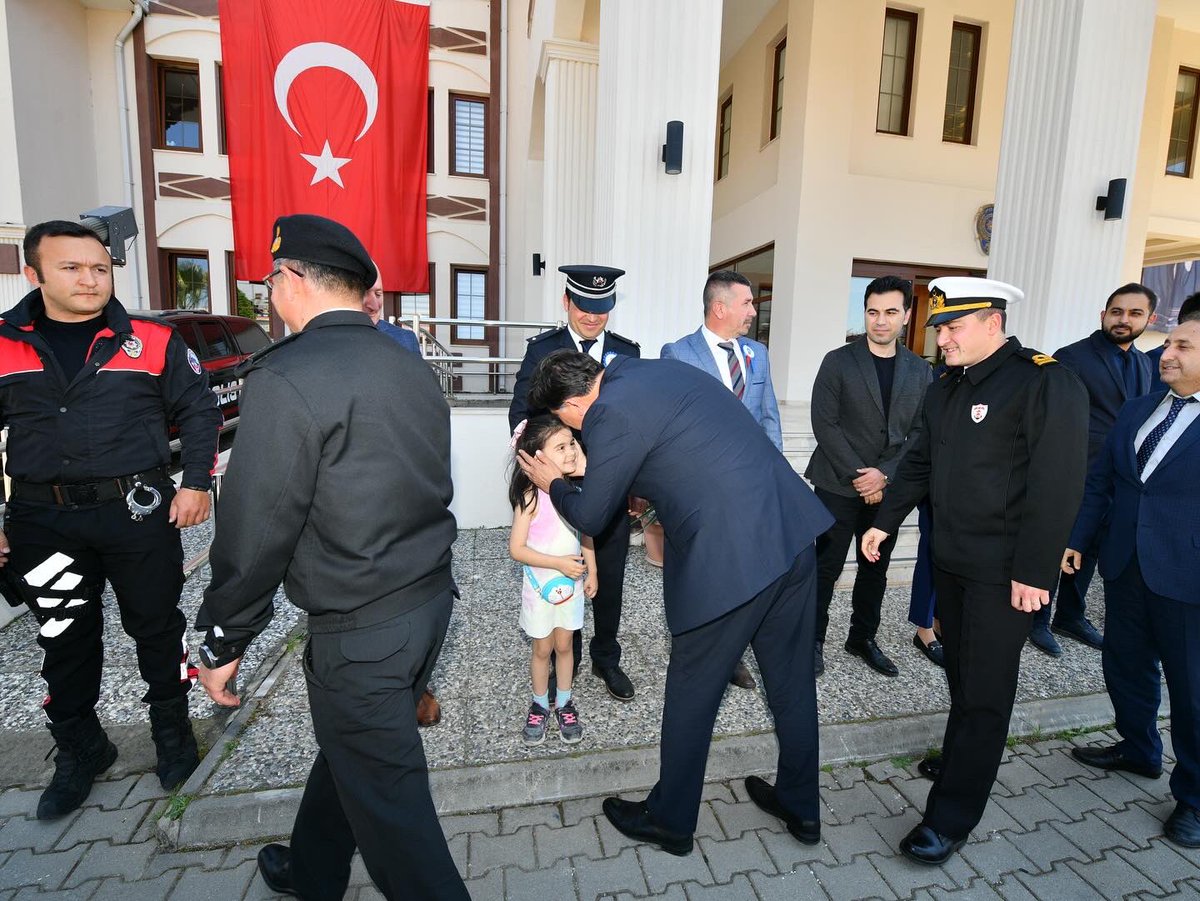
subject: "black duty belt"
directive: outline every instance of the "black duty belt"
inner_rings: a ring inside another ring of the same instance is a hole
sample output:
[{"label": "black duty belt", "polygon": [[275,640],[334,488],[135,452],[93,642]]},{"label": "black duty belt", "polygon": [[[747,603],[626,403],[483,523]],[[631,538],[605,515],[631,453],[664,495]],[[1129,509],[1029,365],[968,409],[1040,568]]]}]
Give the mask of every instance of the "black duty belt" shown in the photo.
[{"label": "black duty belt", "polygon": [[143,472],[122,476],[75,483],[36,483],[12,481],[13,499],[64,506],[80,506],[100,504],[123,498],[140,482],[147,485],[163,486],[171,482],[168,470],[165,466]]}]

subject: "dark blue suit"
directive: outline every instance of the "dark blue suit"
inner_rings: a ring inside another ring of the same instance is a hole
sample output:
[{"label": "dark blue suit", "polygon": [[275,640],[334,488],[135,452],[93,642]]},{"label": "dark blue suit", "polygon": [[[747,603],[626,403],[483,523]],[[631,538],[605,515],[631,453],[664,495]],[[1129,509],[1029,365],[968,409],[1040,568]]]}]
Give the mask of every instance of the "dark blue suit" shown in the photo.
[{"label": "dark blue suit", "polygon": [[1165,388],[1159,376],[1159,364],[1166,345],[1160,345],[1145,353],[1151,367],[1151,383],[1150,392],[1157,392]]},{"label": "dark blue suit", "polygon": [[[622,506],[598,531],[585,533],[593,537],[597,565],[598,591],[592,602],[595,634],[590,642],[589,653],[593,661],[601,667],[619,667],[621,649],[617,638],[623,599],[623,586],[630,535],[630,523],[626,508]],[[529,338],[525,356],[516,378],[509,412],[510,432],[522,420],[548,411],[530,409],[528,405],[529,382],[539,363],[552,352],[562,349],[578,351],[567,328],[563,326]],[[607,330],[604,334],[603,358],[606,362],[614,355],[637,358],[641,355],[639,345]],[[582,629],[574,635],[575,664],[578,669],[582,656]]]},{"label": "dark blue suit", "polygon": [[377,329],[395,340],[404,348],[422,356],[417,336],[412,330],[395,325],[381,318],[376,325]]},{"label": "dark blue suit", "polygon": [[[1151,364],[1146,355],[1133,346],[1125,353],[1098,330],[1086,338],[1057,350],[1054,357],[1078,376],[1089,392],[1088,459],[1090,466],[1100,454],[1121,408],[1129,399],[1147,394],[1151,384]],[[1084,560],[1075,574],[1063,574],[1059,580],[1054,618],[1056,623],[1071,623],[1085,618],[1086,596],[1096,565],[1096,552],[1094,547],[1080,548]],[[1125,382],[1121,353],[1130,354],[1135,389],[1131,394]],[[1046,604],[1035,615],[1035,624],[1042,625],[1049,624],[1052,607]]]},{"label": "dark blue suit", "polygon": [[559,479],[551,486],[551,498],[566,520],[590,534],[623,508],[629,493],[651,500],[665,529],[664,594],[666,617],[673,639],[666,689],[659,782],[648,799],[651,816],[660,825],[681,835],[694,832],[712,727],[730,673],[749,643],[760,665],[780,747],[777,797],[799,819],[818,820],[818,745],[812,651],[815,595],[814,542],[834,521],[740,401],[719,382],[697,368],[672,360],[644,361],[617,356],[605,370],[597,398],[584,419],[582,433],[589,457],[585,479],[574,485]]},{"label": "dark blue suit", "polygon": [[1134,443],[1138,431],[1165,397],[1163,391],[1129,401],[1122,409],[1103,450],[1089,472],[1085,497],[1068,545],[1076,549],[1090,546],[1100,536],[1100,572],[1104,579],[1107,614],[1103,658],[1106,684],[1114,706],[1122,753],[1131,761],[1153,768],[1160,765],[1162,749],[1156,722],[1160,696],[1160,681],[1156,660],[1161,660],[1171,697],[1172,737],[1177,760],[1170,787],[1177,800],[1200,810],[1200,661],[1195,654],[1200,645],[1200,461],[1200,418],[1190,424],[1143,483],[1137,472]]}]

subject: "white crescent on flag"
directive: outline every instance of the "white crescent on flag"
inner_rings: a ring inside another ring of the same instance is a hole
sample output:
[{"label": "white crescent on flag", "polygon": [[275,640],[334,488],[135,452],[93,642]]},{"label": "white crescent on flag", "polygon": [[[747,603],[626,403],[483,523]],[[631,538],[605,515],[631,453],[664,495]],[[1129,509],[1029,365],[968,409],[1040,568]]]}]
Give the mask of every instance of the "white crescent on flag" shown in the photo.
[{"label": "white crescent on flag", "polygon": [[[294,123],[288,109],[288,99],[291,87],[297,77],[310,69],[322,67],[341,71],[354,81],[362,94],[366,105],[366,119],[355,141],[360,140],[372,126],[378,111],[379,92],[377,80],[369,66],[357,55],[343,46],[327,42],[311,42],[294,47],[279,61],[274,74],[274,90],[277,107],[289,127],[300,137],[300,132]],[[328,178],[340,187],[344,187],[338,170],[353,158],[334,157],[327,138],[320,155],[299,154],[315,168],[310,186]]]}]

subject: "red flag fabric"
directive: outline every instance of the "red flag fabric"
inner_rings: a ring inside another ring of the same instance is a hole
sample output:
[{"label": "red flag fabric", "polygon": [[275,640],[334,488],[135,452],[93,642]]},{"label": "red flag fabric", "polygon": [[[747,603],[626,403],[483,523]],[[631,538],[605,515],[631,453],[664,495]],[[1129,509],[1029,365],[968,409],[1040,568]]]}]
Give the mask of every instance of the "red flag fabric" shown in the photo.
[{"label": "red flag fabric", "polygon": [[399,0],[219,0],[227,142],[233,213],[236,278],[259,281],[271,271],[271,225],[280,214],[311,213],[335,219],[354,231],[380,266],[385,290],[424,293],[428,290],[426,223],[426,174],[429,4]]}]

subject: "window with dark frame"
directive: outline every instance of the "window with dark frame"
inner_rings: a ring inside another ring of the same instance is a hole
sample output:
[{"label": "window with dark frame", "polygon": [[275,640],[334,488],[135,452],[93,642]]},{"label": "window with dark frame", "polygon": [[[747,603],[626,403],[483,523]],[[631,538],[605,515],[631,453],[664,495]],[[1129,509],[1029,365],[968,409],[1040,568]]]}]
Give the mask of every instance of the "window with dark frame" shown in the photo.
[{"label": "window with dark frame", "polygon": [[[436,264],[431,261],[428,266],[429,293],[385,292],[385,306],[397,320],[397,324],[409,324],[402,317],[418,315],[424,318],[434,316],[436,309]],[[436,335],[435,326],[423,321],[421,327],[432,335]]]},{"label": "window with dark frame", "polygon": [[218,61],[215,65],[215,78],[217,109],[218,149],[218,154],[227,155],[224,96],[223,83],[223,64]]},{"label": "window with dark frame", "polygon": [[719,110],[718,126],[717,168],[716,181],[728,175],[731,138],[732,116],[732,94],[721,103]]},{"label": "window with dark frame", "polygon": [[435,171],[435,127],[434,91],[431,87],[428,91],[427,110],[427,173],[432,175]]},{"label": "window with dark frame", "polygon": [[487,142],[486,127],[488,102],[486,98],[451,94],[450,98],[449,149],[451,175],[487,177]]},{"label": "window with dark frame", "polygon": [[1181,67],[1178,75],[1165,171],[1169,176],[1192,177],[1195,149],[1200,87],[1200,71]]},{"label": "window with dark frame", "polygon": [[167,298],[170,309],[203,310],[211,311],[211,297],[209,259],[207,253],[202,251],[166,251]]},{"label": "window with dark frame", "polygon": [[199,66],[194,63],[155,60],[155,84],[157,104],[157,132],[155,136],[157,149],[166,149],[199,151],[203,150],[201,123]]},{"label": "window with dark frame", "polygon": [[[487,268],[451,266],[451,318],[460,319],[484,319],[486,311],[486,290]],[[456,325],[451,328],[451,344],[486,344],[485,326]]]},{"label": "window with dark frame", "polygon": [[973,140],[973,123],[975,112],[979,59],[982,37],[982,26],[954,21],[952,34],[943,129],[943,141],[970,145]]},{"label": "window with dark frame", "polygon": [[886,9],[877,110],[877,132],[900,135],[908,135],[918,19],[917,13],[888,8]]},{"label": "window with dark frame", "polygon": [[772,114],[769,135],[769,140],[774,140],[780,133],[782,121],[782,114],[783,94],[786,54],[786,37],[776,45],[774,52],[772,101]]}]

